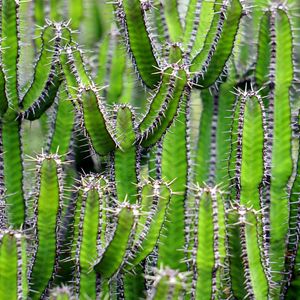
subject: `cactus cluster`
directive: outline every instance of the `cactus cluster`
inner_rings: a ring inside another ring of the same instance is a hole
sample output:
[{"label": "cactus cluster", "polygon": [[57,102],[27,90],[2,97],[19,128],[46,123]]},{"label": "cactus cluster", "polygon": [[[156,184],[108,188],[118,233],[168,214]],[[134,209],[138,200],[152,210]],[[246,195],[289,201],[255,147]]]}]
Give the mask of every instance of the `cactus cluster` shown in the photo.
[{"label": "cactus cluster", "polygon": [[94,0],[34,0],[30,1],[0,0],[0,300],[20,299],[150,299],[226,299],[289,300],[300,299],[300,222],[299,127],[300,97],[298,76],[300,57],[299,13],[300,5],[296,0],[224,0],[220,1],[194,0],[185,1],[165,0],[117,0],[111,3]]}]

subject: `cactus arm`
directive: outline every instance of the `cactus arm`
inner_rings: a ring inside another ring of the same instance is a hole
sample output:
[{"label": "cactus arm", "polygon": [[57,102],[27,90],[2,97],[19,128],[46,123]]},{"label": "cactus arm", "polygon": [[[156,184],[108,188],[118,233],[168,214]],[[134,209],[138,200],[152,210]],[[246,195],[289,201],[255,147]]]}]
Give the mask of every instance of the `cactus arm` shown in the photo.
[{"label": "cactus arm", "polygon": [[217,162],[215,176],[215,184],[221,184],[222,190],[229,190],[228,165],[228,155],[230,152],[230,128],[231,124],[232,112],[231,112],[236,96],[232,93],[233,89],[236,85],[236,75],[233,69],[234,68],[230,68],[230,76],[225,83],[220,86],[218,97],[218,116],[216,137],[217,143]]},{"label": "cactus arm", "polygon": [[6,94],[9,104],[15,109],[17,109],[19,104],[19,91],[18,74],[19,52],[19,44],[20,40],[19,31],[19,1],[13,0],[3,0],[1,5],[2,19],[2,37],[1,43],[2,51],[2,60],[3,70],[5,77],[6,84],[5,86],[6,90]]},{"label": "cactus arm", "polygon": [[127,105],[123,105],[118,108],[116,115],[116,133],[117,147],[114,153],[115,172],[115,176],[117,196],[120,202],[126,200],[132,204],[136,203],[138,191],[137,182],[138,184],[137,155],[139,150],[135,144],[136,134],[134,128],[134,116],[132,111]]},{"label": "cactus arm", "polygon": [[5,77],[2,68],[2,64],[0,67],[0,116],[2,117],[4,115],[8,108],[8,101],[6,97],[5,88]]},{"label": "cactus arm", "polygon": [[74,49],[73,50],[71,55],[70,53],[70,57],[72,57],[78,78],[80,78],[81,83],[86,86],[92,84],[91,78],[90,77],[86,69],[85,68],[85,64],[82,51],[77,47]]},{"label": "cactus arm", "polygon": [[72,56],[70,58],[70,54],[71,49],[68,49],[60,54],[60,62],[66,82],[68,92],[72,100],[77,98],[77,89],[80,83],[80,78],[78,78],[76,70],[74,68],[74,62]]},{"label": "cactus arm", "polygon": [[260,222],[259,218],[254,211],[250,210],[245,212],[244,210],[245,208],[240,207],[239,211],[240,229],[240,235],[242,251],[242,257],[246,281],[245,280],[246,289],[250,298],[259,299],[268,299],[268,290],[269,290],[267,278],[264,268],[263,263],[263,259],[259,241],[261,237],[259,236],[260,231]]},{"label": "cactus arm", "polygon": [[191,53],[191,56],[194,57],[196,53],[197,53],[203,48],[206,36],[210,28],[214,15],[215,1],[206,1],[190,0],[189,3],[187,13],[185,19],[185,28],[183,40],[183,43],[188,53]]},{"label": "cactus arm", "polygon": [[270,52],[270,45],[271,41],[270,36],[270,12],[266,12],[262,17],[260,23],[258,41],[257,57],[255,71],[255,79],[258,86],[263,86],[268,80],[270,60],[271,53]]},{"label": "cactus arm", "polygon": [[22,116],[26,119],[32,121],[33,121],[40,118],[45,112],[54,102],[58,92],[61,82],[62,82],[59,74],[56,74],[60,72],[56,71],[52,78],[46,83],[45,88],[42,92],[40,96],[36,99],[28,109],[23,112],[22,111]]},{"label": "cactus arm", "polygon": [[38,299],[46,293],[53,279],[57,263],[57,257],[59,253],[59,225],[61,221],[62,197],[62,176],[61,163],[57,156],[53,155],[47,156],[43,156],[38,157],[37,172],[37,184],[38,194],[34,204],[34,209],[35,249],[29,273],[30,291],[28,296],[32,299]]},{"label": "cactus arm", "polygon": [[68,89],[68,93],[70,94],[71,98],[76,99],[77,95],[77,91],[79,87],[86,86],[95,85],[92,81],[85,68],[85,65],[83,59],[82,51],[81,51],[76,44],[75,46],[68,46],[61,52],[60,57],[60,62],[65,76]]},{"label": "cactus arm", "polygon": [[154,182],[154,195],[148,195],[148,197],[153,199],[153,202],[150,211],[147,206],[146,210],[142,207],[141,214],[149,212],[145,223],[141,225],[139,221],[139,226],[144,228],[140,232],[138,236],[138,231],[137,229],[135,240],[133,244],[132,249],[127,262],[130,266],[135,266],[144,260],[153,250],[157,242],[165,220],[169,201],[171,194],[170,190],[167,185],[158,182]]},{"label": "cactus arm", "polygon": [[[188,6],[185,18],[185,23],[183,39],[183,43],[186,49],[189,45],[189,44],[194,42],[194,39],[197,32],[197,26],[199,23],[199,18],[202,5],[202,1],[193,0],[189,0]],[[189,41],[193,38],[193,42]]]},{"label": "cactus arm", "polygon": [[95,91],[92,89],[86,89],[81,92],[78,96],[79,100],[81,103],[82,113],[86,132],[89,138],[93,148],[99,155],[105,155],[112,151],[115,147],[115,143],[110,134],[107,126],[107,122],[105,119],[104,111],[98,98]]},{"label": "cactus arm", "polygon": [[178,1],[176,0],[165,0],[164,3],[164,13],[169,34],[171,42],[180,42],[180,39],[181,41],[183,35],[183,31],[180,19],[178,8]]},{"label": "cactus arm", "polygon": [[[238,157],[236,164],[236,177],[241,177],[235,179],[238,180],[237,185],[240,185],[240,199],[236,200],[247,207],[252,207],[257,211],[261,209],[259,190],[263,178],[264,168],[263,153],[264,155],[264,126],[266,122],[264,109],[260,97],[250,95],[250,97],[246,96],[245,102],[241,104],[239,122],[238,139],[237,143],[238,147],[237,156],[241,158],[241,162]],[[238,160],[241,164],[241,167],[238,166]],[[242,127],[242,133],[240,130]]]},{"label": "cactus arm", "polygon": [[239,216],[236,210],[227,210],[226,214],[227,222],[227,233],[229,256],[228,258],[229,264],[231,283],[231,290],[235,298],[240,299],[245,299],[247,296],[247,291],[245,286],[246,278],[244,270],[241,266],[243,266],[242,253],[241,238],[240,240],[241,233],[241,229],[239,225],[238,227],[239,221]]},{"label": "cactus arm", "polygon": [[[154,0],[153,6],[154,6],[153,12],[153,16],[155,20],[157,37],[158,42],[160,45],[164,45],[166,42],[170,40],[168,29],[166,21],[165,13],[162,2],[159,0]],[[163,48],[162,51],[163,53]]]},{"label": "cactus arm", "polygon": [[4,180],[6,191],[6,201],[7,205],[8,221],[14,229],[19,229],[25,221],[25,205],[23,193],[23,174],[22,151],[22,145],[20,137],[20,119],[11,121],[7,121],[3,120],[2,125],[3,158],[4,166]]},{"label": "cactus arm", "polygon": [[51,124],[47,144],[47,148],[49,153],[53,153],[57,152],[60,155],[66,155],[69,150],[70,146],[71,139],[73,131],[75,116],[74,108],[71,102],[67,93],[65,85],[63,84],[60,89],[59,94],[56,100],[59,103],[56,103],[57,107],[57,111]]},{"label": "cactus arm", "polygon": [[173,69],[169,68],[162,74],[162,78],[159,86],[156,91],[154,95],[150,100],[150,104],[147,112],[141,121],[139,125],[139,129],[142,133],[144,132],[154,123],[158,113],[160,111],[161,107],[165,100],[166,96],[172,94],[174,88],[173,86],[174,76],[170,75],[171,73],[172,75],[172,70]]},{"label": "cactus arm", "polygon": [[[124,73],[124,77],[126,78],[123,83],[123,87],[122,92],[118,100],[119,100],[119,103],[130,103],[133,105],[135,105],[135,101],[138,101],[135,96],[136,95],[135,92],[135,79],[132,73],[133,73],[132,67],[127,65]],[[139,105],[140,104],[142,108],[144,108],[145,98],[147,97],[143,97],[142,101],[139,101]]]},{"label": "cactus arm", "polygon": [[[235,153],[236,157],[234,166],[235,172],[234,186],[236,195],[233,196],[234,202],[241,204],[240,214],[251,209],[258,211],[262,209],[267,209],[261,199],[261,188],[266,176],[266,129],[267,129],[265,112],[262,100],[256,91],[251,91],[240,96],[237,100],[235,115],[238,113],[236,146]],[[246,281],[246,288],[248,293],[256,297],[266,298],[268,294],[268,283],[263,284],[262,273],[267,282],[270,278],[270,270],[268,253],[269,243],[267,229],[268,231],[269,217],[264,210],[263,217],[259,216],[255,217],[251,216],[248,223],[242,223],[240,230],[242,249],[242,257],[244,261]],[[254,233],[257,234],[257,238],[251,243]],[[256,270],[260,275],[255,274]],[[239,215],[239,220],[243,217]],[[254,232],[251,226],[255,228]],[[250,211],[246,216],[252,212]]]},{"label": "cactus arm", "polygon": [[139,218],[135,234],[135,240],[136,242],[136,238],[140,236],[145,226],[148,219],[149,214],[153,205],[153,197],[154,193],[153,184],[149,183],[142,185],[141,192],[141,198],[140,202],[141,210],[141,214]]},{"label": "cactus arm", "polygon": [[187,76],[186,72],[183,70],[179,70],[175,75],[174,89],[172,94],[168,94],[162,106],[163,110],[162,111],[163,119],[159,114],[156,118],[152,125],[142,134],[141,141],[141,145],[144,147],[151,147],[163,136],[167,129],[171,126],[178,111],[181,100],[185,93],[190,93],[186,90]]},{"label": "cactus arm", "polygon": [[128,244],[131,244],[131,238],[135,225],[135,214],[133,206],[129,206],[128,203],[123,203],[126,205],[121,206],[120,210],[117,217],[117,225],[115,230],[111,237],[110,241],[104,250],[102,254],[99,259],[93,267],[96,272],[100,274],[101,278],[106,279],[110,278],[117,272],[123,261],[126,251]]},{"label": "cactus arm", "polygon": [[[233,49],[235,39],[239,26],[240,21],[242,14],[242,7],[239,0],[232,0],[231,4],[226,11],[221,10],[217,32],[208,52],[205,46],[200,53],[194,58],[190,69],[192,73],[194,73],[198,84],[203,88],[211,86],[217,79],[220,75]],[[212,28],[214,25],[214,20],[212,23]],[[208,32],[208,37],[211,35]]]},{"label": "cactus arm", "polygon": [[188,178],[188,154],[187,147],[188,139],[186,123],[187,119],[186,115],[188,110],[186,101],[189,101],[188,97],[183,99],[181,106],[181,111],[176,121],[164,138],[163,142],[162,159],[162,178],[167,181],[174,181],[171,186],[172,191],[175,191],[170,200],[166,221],[163,228],[160,239],[158,261],[158,265],[163,264],[182,271],[186,271],[186,265],[183,261],[185,258],[184,250],[185,242],[185,216],[186,194],[186,189]]},{"label": "cactus arm", "polygon": [[[286,239],[288,232],[288,220],[289,208],[288,199],[286,193],[286,188],[292,172],[291,141],[291,113],[289,92],[293,78],[293,64],[292,55],[293,51],[291,25],[287,14],[283,11],[278,9],[271,15],[274,21],[274,25],[271,24],[272,45],[271,53],[270,80],[274,87],[270,89],[269,104],[269,116],[268,133],[271,137],[270,142],[272,149],[270,167],[271,176],[270,191],[270,231],[270,255],[272,262],[273,279],[276,283],[282,279],[281,273],[284,267],[285,243],[281,242]],[[276,294],[280,291],[276,288],[272,290]]]},{"label": "cactus arm", "polygon": [[59,49],[59,45],[61,40],[62,28],[55,28],[55,25],[48,25],[43,31],[41,38],[42,42],[41,51],[35,66],[34,72],[33,79],[21,102],[21,105],[25,111],[40,97],[43,91],[46,95],[52,84],[53,78],[55,77],[57,60],[58,53]]},{"label": "cactus arm", "polygon": [[155,57],[152,42],[147,31],[144,18],[144,13],[139,0],[125,0],[116,5],[116,14],[119,20],[120,25],[124,32],[126,45],[132,58],[134,66],[137,68],[139,75],[147,87],[151,89],[155,88],[159,82],[160,78],[158,71],[159,67]]},{"label": "cactus arm", "polygon": [[24,254],[25,250],[25,240],[21,233],[17,232],[9,231],[0,232],[1,237],[0,252],[0,297],[3,299],[8,299],[23,300],[27,299],[27,292],[26,269],[26,262]]},{"label": "cactus arm", "polygon": [[[198,51],[200,52],[195,53],[193,56],[193,60],[197,59],[196,62],[198,62],[198,66],[200,69],[200,66],[204,63],[207,56],[210,50],[211,45],[215,42],[215,43],[219,40],[219,36],[217,36],[217,30],[224,25],[224,18],[221,18],[221,13],[224,15],[225,12],[228,4],[223,4],[218,2],[214,2],[213,9],[214,14],[208,29],[206,35],[202,36],[202,46]],[[196,66],[192,66],[190,67],[196,69]]]},{"label": "cactus arm", "polygon": [[215,262],[214,261],[214,227],[212,215],[213,215],[213,209],[211,204],[211,200],[208,193],[202,194],[204,195],[196,196],[195,207],[195,214],[196,212],[194,228],[195,232],[194,237],[193,256],[195,256],[195,262],[193,268],[192,297],[194,300],[201,295],[206,299],[211,299],[216,292],[216,286],[213,286],[213,270]]},{"label": "cactus arm", "polygon": [[106,101],[107,104],[111,104],[119,102],[120,97],[121,97],[124,86],[126,84],[126,80],[125,83],[123,77],[125,77],[126,63],[126,54],[123,48],[118,42],[118,37],[115,37],[115,45],[110,67],[109,82],[108,81],[109,86],[107,90]]},{"label": "cactus arm", "polygon": [[233,108],[233,112],[230,131],[231,135],[230,140],[230,154],[228,162],[228,169],[229,179],[233,185],[237,183],[234,180],[236,179],[236,166],[237,154],[238,146],[237,148],[238,138],[238,131],[239,117],[241,109],[241,104],[240,97],[236,97],[235,104],[234,102]]},{"label": "cactus arm", "polygon": [[215,188],[205,187],[205,188],[197,190],[195,197],[195,204],[194,233],[194,240],[192,252],[193,262],[192,298],[195,299],[201,295],[205,295],[207,299],[217,295],[221,296],[224,291],[223,283],[224,277],[224,265],[226,253],[225,238],[225,227],[224,200],[220,192]]},{"label": "cactus arm", "polygon": [[295,268],[293,274],[292,279],[289,286],[287,291],[286,298],[288,300],[292,300],[296,299],[299,300],[297,298],[299,294],[300,282],[300,271],[299,267],[300,257],[300,251],[298,251],[297,254],[295,264]]},{"label": "cactus arm", "polygon": [[98,253],[98,249],[101,244],[100,236],[102,234],[102,226],[99,226],[102,221],[102,215],[106,206],[104,202],[103,188],[105,187],[105,181],[101,179],[91,179],[96,182],[89,182],[87,186],[83,186],[84,193],[81,205],[80,219],[78,224],[79,232],[75,259],[76,265],[76,280],[75,278],[76,287],[75,287],[77,296],[81,299],[88,297],[92,299],[96,299],[96,295],[97,277],[95,272],[91,270],[91,264],[97,257]]}]

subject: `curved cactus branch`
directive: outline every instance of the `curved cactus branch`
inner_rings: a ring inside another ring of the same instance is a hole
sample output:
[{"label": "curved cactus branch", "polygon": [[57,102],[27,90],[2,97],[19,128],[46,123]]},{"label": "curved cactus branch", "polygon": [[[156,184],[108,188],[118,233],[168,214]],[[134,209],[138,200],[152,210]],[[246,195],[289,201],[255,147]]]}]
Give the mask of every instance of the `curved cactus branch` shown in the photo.
[{"label": "curved cactus branch", "polygon": [[[218,9],[219,13],[215,13],[214,20],[212,21],[211,28],[207,35],[205,45],[198,55],[192,60],[190,70],[194,75],[195,80],[200,87],[205,88],[213,85],[221,74],[230,55],[231,55],[236,35],[238,30],[241,17],[243,12],[241,4],[238,0],[232,0],[229,6],[225,0],[222,7]],[[215,5],[219,8],[219,3]]]},{"label": "curved cactus branch", "polygon": [[146,27],[144,16],[144,11],[147,7],[144,8],[139,0],[124,0],[119,2],[115,6],[115,13],[124,35],[127,50],[131,57],[140,77],[147,87],[151,89],[155,88],[159,82],[160,77],[158,73],[159,66],[155,56],[154,47],[153,43],[149,37],[149,34]]},{"label": "curved cactus branch", "polygon": [[111,236],[109,242],[103,251],[99,258],[93,266],[94,270],[99,273],[102,279],[109,279],[115,275],[119,270],[120,266],[121,267],[128,249],[132,243],[136,225],[136,219],[139,213],[140,213],[137,207],[126,202],[123,202],[115,209],[117,220],[116,226],[114,231]]}]

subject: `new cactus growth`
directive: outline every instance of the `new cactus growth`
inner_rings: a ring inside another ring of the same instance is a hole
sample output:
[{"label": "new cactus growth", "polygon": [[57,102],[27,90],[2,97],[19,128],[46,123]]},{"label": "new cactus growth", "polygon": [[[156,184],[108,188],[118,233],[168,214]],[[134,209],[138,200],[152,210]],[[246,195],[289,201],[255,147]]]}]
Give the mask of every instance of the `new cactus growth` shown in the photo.
[{"label": "new cactus growth", "polygon": [[300,101],[298,73],[300,60],[299,43],[299,5],[298,1],[226,0],[221,1],[119,0],[112,3],[93,0],[66,0],[34,1],[0,0],[0,299],[49,299],[53,300],[88,299],[200,299],[226,299],[289,300],[300,299],[300,230],[299,121]]}]

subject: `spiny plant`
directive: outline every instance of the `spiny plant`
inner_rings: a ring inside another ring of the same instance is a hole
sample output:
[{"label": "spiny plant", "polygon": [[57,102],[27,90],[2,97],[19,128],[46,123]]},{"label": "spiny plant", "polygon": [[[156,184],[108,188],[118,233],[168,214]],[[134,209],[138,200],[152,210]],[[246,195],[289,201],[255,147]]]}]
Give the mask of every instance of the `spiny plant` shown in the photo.
[{"label": "spiny plant", "polygon": [[[297,12],[300,8],[295,1],[238,0],[210,1],[190,0],[188,4],[170,0],[121,0],[111,3],[77,0],[35,1],[1,0],[0,105],[1,118],[0,171],[0,299],[298,299],[300,291],[299,246],[300,228],[299,123],[300,106],[297,73],[300,56]],[[40,143],[35,149],[37,155],[28,149],[28,143]]]}]

